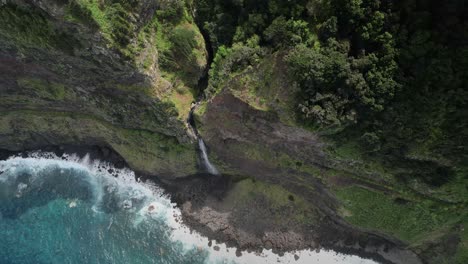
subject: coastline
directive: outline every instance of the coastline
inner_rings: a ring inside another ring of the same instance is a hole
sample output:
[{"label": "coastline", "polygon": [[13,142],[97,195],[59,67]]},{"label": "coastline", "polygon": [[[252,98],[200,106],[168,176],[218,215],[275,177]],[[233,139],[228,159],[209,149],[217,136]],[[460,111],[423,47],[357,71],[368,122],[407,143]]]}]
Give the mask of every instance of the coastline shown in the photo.
[{"label": "coastline", "polygon": [[[296,259],[296,252],[306,251],[317,252],[324,250],[330,250],[347,255],[354,255],[364,258],[371,259],[380,263],[422,263],[414,253],[403,248],[403,244],[371,233],[362,234],[362,230],[343,224],[340,219],[333,219],[333,215],[329,216],[329,221],[311,230],[304,226],[293,226],[288,230],[265,230],[263,225],[256,225],[245,221],[243,214],[234,210],[221,212],[218,207],[223,204],[223,199],[237,181],[242,180],[235,176],[198,174],[167,181],[168,177],[160,177],[153,175],[143,175],[133,168],[129,168],[135,171],[135,176],[144,180],[149,180],[162,188],[180,208],[183,225],[205,237],[210,241],[208,245],[216,250],[219,246],[212,243],[225,244],[226,248],[236,248],[236,256],[248,253],[261,254],[264,250],[280,256],[289,255]],[[14,152],[0,149],[0,161],[13,155],[27,156],[27,152],[39,151],[44,152],[53,152],[59,157],[65,154],[75,154],[80,157],[87,155],[92,159],[108,162],[118,168],[128,167],[124,159],[109,148],[100,146],[50,146],[39,149]],[[262,218],[272,218],[271,214],[267,211],[262,211],[255,217]],[[265,206],[259,201],[260,207]],[[328,226],[331,222],[333,226]]]},{"label": "coastline", "polygon": [[[253,252],[260,253],[265,249],[279,255],[305,250],[309,250],[317,252],[330,250],[347,255],[354,255],[384,264],[399,263],[409,264],[414,263],[422,263],[414,253],[404,248],[402,243],[380,234],[374,234],[349,225],[338,219],[331,219],[318,227],[300,226],[292,226],[287,230],[281,230],[274,227],[270,230],[264,230],[265,226],[257,225],[252,226],[252,222],[245,219],[243,213],[236,210],[230,211],[223,211],[217,210],[223,203],[223,197],[229,190],[233,184],[227,175],[225,179],[219,178],[220,183],[212,178],[205,181],[199,179],[210,175],[200,175],[185,179],[179,179],[176,191],[171,185],[164,187],[171,195],[180,208],[184,223],[192,229],[213,240],[238,249],[238,253],[243,252]],[[266,213],[260,213],[255,216],[261,218],[271,218],[275,216]],[[200,181],[207,184],[200,187]],[[180,182],[186,180],[185,184]],[[261,200],[256,202],[261,204]]]}]

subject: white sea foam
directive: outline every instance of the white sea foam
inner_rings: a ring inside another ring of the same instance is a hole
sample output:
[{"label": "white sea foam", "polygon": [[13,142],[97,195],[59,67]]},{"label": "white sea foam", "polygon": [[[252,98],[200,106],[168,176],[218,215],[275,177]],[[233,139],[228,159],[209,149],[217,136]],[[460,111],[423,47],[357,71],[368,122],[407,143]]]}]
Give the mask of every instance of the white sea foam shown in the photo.
[{"label": "white sea foam", "polygon": [[[236,248],[230,248],[222,243],[213,243],[212,247],[208,247],[209,239],[191,230],[181,222],[181,212],[163,191],[163,190],[151,182],[143,183],[136,179],[134,172],[128,169],[116,169],[110,163],[90,160],[88,155],[81,159],[75,155],[66,155],[59,157],[51,153],[34,152],[30,154],[28,158],[12,157],[4,161],[0,161],[0,170],[7,173],[0,174],[0,181],[4,181],[13,174],[8,172],[13,172],[17,170],[28,170],[35,175],[40,175],[40,172],[52,168],[58,168],[62,171],[69,169],[87,172],[87,180],[93,189],[93,193],[95,197],[94,206],[98,211],[105,188],[115,193],[122,198],[122,208],[134,213],[134,225],[137,226],[146,221],[151,221],[155,219],[163,220],[170,229],[172,242],[181,242],[185,251],[194,249],[208,253],[210,263],[242,263],[249,264],[274,263],[309,264],[313,263],[326,264],[344,263],[355,264],[369,264],[377,262],[351,255],[346,255],[327,250],[315,251],[305,250],[287,253],[283,256],[276,255],[270,250],[265,250],[260,254],[252,252],[242,252],[242,257],[236,257]],[[129,200],[140,201],[140,206],[136,205]],[[220,247],[218,251],[214,250],[214,246]],[[295,261],[295,254],[299,259]],[[109,228],[113,225],[111,221]]]}]

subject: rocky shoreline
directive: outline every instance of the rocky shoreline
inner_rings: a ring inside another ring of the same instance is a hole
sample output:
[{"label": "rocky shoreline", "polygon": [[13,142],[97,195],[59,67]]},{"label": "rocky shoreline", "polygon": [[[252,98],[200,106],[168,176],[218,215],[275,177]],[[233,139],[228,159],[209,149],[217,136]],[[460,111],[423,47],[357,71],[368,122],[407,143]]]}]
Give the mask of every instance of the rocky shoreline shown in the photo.
[{"label": "rocky shoreline", "polygon": [[[287,223],[292,225],[286,226],[273,220],[281,214],[286,217],[291,212],[274,210],[269,203],[259,197],[251,204],[237,205],[230,204],[233,191],[239,183],[250,179],[233,175],[220,175],[198,174],[170,180],[166,177],[137,173],[138,177],[155,182],[166,190],[181,209],[184,224],[206,237],[219,243],[225,243],[230,247],[234,247],[238,249],[236,253],[240,255],[242,251],[252,252],[260,252],[264,249],[271,249],[275,253],[281,255],[287,252],[308,249],[319,251],[323,249],[330,249],[340,253],[357,255],[364,258],[372,259],[380,263],[423,263],[412,251],[405,249],[402,243],[380,234],[369,233],[351,226],[332,214],[325,216],[320,224],[316,226]],[[66,153],[82,156],[89,155],[91,159],[97,159],[112,163],[116,168],[129,167],[124,159],[110,148],[102,146],[68,146],[49,146],[34,150],[16,151],[0,150],[0,159],[5,159],[13,155],[27,156],[27,151],[35,151],[52,152],[60,156]]]},{"label": "rocky shoreline", "polygon": [[281,255],[285,253],[308,249],[317,251],[324,250],[332,250],[339,253],[356,255],[377,261],[379,263],[423,263],[416,254],[404,247],[403,243],[381,234],[375,234],[349,225],[334,215],[327,216],[322,224],[315,226],[307,226],[293,225],[288,228],[272,222],[279,212],[287,217],[288,212],[281,212],[275,211],[262,199],[255,200],[253,204],[246,204],[241,208],[237,206],[231,209],[227,207],[230,193],[237,183],[229,176],[218,177],[209,175],[196,175],[186,179],[181,179],[175,184],[169,184],[166,188],[180,207],[184,223],[194,230],[219,243],[225,243],[229,246],[238,248],[238,255],[241,251],[260,252],[264,249],[271,249],[275,253]]}]

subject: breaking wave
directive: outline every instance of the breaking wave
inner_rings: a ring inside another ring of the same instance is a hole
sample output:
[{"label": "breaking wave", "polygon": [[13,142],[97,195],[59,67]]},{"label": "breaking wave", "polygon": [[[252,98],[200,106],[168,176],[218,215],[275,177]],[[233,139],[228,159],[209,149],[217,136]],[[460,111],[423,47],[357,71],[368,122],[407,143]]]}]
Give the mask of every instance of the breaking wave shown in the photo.
[{"label": "breaking wave", "polygon": [[134,172],[128,169],[117,169],[108,163],[72,155],[57,156],[54,154],[37,152],[25,157],[13,157],[0,162],[0,263],[277,263],[347,263],[354,264],[375,262],[357,257],[324,250],[318,252],[306,250],[279,256],[268,250],[258,253],[243,252],[242,257],[236,257],[236,249],[215,243],[210,248],[208,239],[191,230],[183,224],[180,211],[159,186],[149,181],[144,183],[136,179]]}]

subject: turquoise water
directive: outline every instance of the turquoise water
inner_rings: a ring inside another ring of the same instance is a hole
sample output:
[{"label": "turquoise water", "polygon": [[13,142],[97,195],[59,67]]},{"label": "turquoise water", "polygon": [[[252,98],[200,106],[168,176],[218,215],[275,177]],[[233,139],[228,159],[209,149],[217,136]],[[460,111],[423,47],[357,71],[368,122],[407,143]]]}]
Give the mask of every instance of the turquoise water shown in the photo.
[{"label": "turquoise water", "polygon": [[182,242],[171,241],[171,227],[167,225],[164,210],[171,209],[170,204],[159,205],[159,214],[151,218],[140,211],[149,205],[151,197],[145,189],[132,186],[125,186],[111,177],[97,177],[84,167],[62,162],[52,162],[22,159],[5,163],[0,167],[3,172],[0,182],[0,211],[2,217],[0,223],[0,264],[11,263],[205,263],[209,252],[196,249],[186,250]]},{"label": "turquoise water", "polygon": [[221,250],[217,251],[208,246],[208,240],[180,224],[180,212],[163,193],[161,189],[149,183],[141,183],[135,180],[135,175],[130,170],[118,170],[106,164],[73,157],[59,157],[49,154],[38,154],[30,158],[12,158],[0,162],[0,264],[85,263],[266,263],[367,263],[373,262],[353,256],[346,256],[324,251],[317,254],[309,252],[296,262],[292,254],[280,257],[271,253],[259,256],[252,253],[244,253],[242,258],[235,258],[235,249],[230,249],[220,244]]}]

